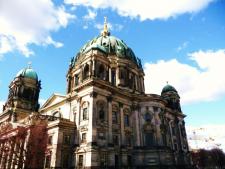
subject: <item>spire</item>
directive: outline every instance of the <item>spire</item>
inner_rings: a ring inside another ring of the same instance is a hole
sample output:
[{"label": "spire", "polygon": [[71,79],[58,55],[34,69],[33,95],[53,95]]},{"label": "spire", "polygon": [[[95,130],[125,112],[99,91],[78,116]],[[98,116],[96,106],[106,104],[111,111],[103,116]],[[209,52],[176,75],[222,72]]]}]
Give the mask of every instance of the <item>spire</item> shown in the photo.
[{"label": "spire", "polygon": [[104,25],[103,30],[101,34],[103,35],[101,36],[107,36],[108,35],[109,37],[110,33],[108,30],[107,19],[107,17],[104,17]]}]

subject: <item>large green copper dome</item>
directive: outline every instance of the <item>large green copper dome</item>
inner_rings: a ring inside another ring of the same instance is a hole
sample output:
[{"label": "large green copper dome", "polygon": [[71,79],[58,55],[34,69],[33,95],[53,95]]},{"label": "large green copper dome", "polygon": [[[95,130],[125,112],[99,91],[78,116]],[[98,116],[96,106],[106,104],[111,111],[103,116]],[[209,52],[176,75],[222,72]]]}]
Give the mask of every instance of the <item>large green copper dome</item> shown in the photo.
[{"label": "large green copper dome", "polygon": [[16,77],[22,76],[23,77],[30,78],[35,80],[39,80],[38,79],[37,73],[30,67],[26,67],[28,68],[25,68],[21,70],[17,73]]},{"label": "large green copper dome", "polygon": [[107,54],[114,54],[118,57],[130,60],[134,62],[138,67],[141,67],[140,59],[136,57],[134,53],[131,48],[128,47],[123,41],[118,38],[113,36],[107,35],[105,36],[101,35],[97,37],[96,37],[90,41],[85,44],[81,49],[77,55],[75,59],[75,61],[79,59],[82,55],[93,49],[97,49]]},{"label": "large green copper dome", "polygon": [[75,62],[80,59],[86,53],[93,49],[96,49],[101,51],[107,54],[115,55],[120,58],[122,58],[130,60],[136,64],[139,68],[142,68],[141,61],[138,57],[137,58],[131,48],[128,47],[124,42],[124,41],[114,36],[111,36],[110,33],[107,28],[107,24],[105,23],[103,32],[102,33],[102,34],[97,37],[94,38],[85,44],[80,50],[73,61],[73,62],[77,63]]}]

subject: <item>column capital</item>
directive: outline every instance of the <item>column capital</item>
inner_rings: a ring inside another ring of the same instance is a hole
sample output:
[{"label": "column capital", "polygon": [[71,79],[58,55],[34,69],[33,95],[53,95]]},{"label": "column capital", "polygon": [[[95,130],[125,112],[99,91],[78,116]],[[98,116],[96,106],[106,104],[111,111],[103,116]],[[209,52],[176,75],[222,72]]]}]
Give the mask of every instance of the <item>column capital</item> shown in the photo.
[{"label": "column capital", "polygon": [[123,103],[119,102],[119,107],[122,108],[123,108]]},{"label": "column capital", "polygon": [[111,96],[107,96],[107,100],[108,102],[112,102],[113,97]]},{"label": "column capital", "polygon": [[96,98],[97,96],[97,92],[94,91],[90,93],[90,97]]}]

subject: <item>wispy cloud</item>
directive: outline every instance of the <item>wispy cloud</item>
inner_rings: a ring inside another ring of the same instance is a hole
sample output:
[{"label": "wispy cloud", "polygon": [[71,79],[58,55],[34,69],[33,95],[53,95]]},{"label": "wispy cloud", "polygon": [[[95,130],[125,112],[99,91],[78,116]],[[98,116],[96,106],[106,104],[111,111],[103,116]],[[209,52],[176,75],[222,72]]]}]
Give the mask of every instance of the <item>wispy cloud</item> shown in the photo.
[{"label": "wispy cloud", "polygon": [[[122,30],[123,29],[123,25],[119,24],[113,24],[109,22],[108,25],[109,30],[114,31],[118,31],[118,32]],[[95,23],[94,26],[96,28],[100,30],[98,31],[102,31],[104,26],[104,24],[100,23]]]},{"label": "wispy cloud", "polygon": [[88,20],[94,20],[96,18],[97,14],[97,12],[90,9],[88,9],[88,13],[84,16],[83,15],[83,19]]},{"label": "wispy cloud", "polygon": [[166,1],[162,0],[154,1],[148,1],[147,5],[145,0],[132,0],[134,1],[126,0],[73,0],[65,0],[63,1],[67,4],[71,4],[75,6],[79,6],[80,5],[93,8],[96,9],[103,9],[110,8],[114,10],[119,14],[122,16],[128,16],[132,18],[140,18],[140,20],[144,20],[148,19],[152,20],[159,19],[167,19],[171,17],[175,17],[182,14],[187,13],[195,13],[203,9],[209,5],[212,2],[216,0],[185,0],[179,1],[181,0]]},{"label": "wispy cloud", "polygon": [[206,51],[201,50],[188,54],[189,58],[197,65],[195,66],[184,63],[182,63],[175,59],[167,60],[169,61],[160,60],[155,63],[147,63],[144,65],[146,90],[147,93],[155,93],[160,94],[163,86],[165,86],[166,82],[167,81],[176,88],[179,92],[181,99],[182,104],[186,104],[195,102],[210,101],[215,100],[225,95],[225,78],[222,78],[218,75],[225,71],[225,49],[219,49],[221,50],[213,51],[210,50]]},{"label": "wispy cloud", "polygon": [[177,53],[178,52],[184,49],[186,49],[189,43],[190,42],[186,41],[181,44],[181,45],[176,48]]},{"label": "wispy cloud", "polygon": [[42,45],[53,45],[56,47],[62,47],[62,42],[57,42],[51,37],[51,33],[58,30],[63,27],[67,26],[70,20],[75,18],[75,16],[67,12],[64,6],[57,6],[50,0],[41,1],[39,0],[31,0],[33,1],[25,0],[16,0],[18,1],[11,0],[1,1],[0,20],[0,54],[2,55],[5,53],[15,50],[17,50],[27,57],[35,53],[29,48],[29,44]]}]

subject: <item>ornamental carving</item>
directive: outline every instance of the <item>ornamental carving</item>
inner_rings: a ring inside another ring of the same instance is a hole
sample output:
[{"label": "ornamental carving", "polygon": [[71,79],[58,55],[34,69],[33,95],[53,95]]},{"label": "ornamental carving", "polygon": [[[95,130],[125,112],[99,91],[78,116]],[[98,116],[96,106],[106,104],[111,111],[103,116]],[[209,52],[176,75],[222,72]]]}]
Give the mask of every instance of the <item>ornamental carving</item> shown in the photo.
[{"label": "ornamental carving", "polygon": [[144,131],[147,132],[154,132],[155,130],[154,125],[152,125],[152,124],[148,122],[144,124],[143,127]]}]

